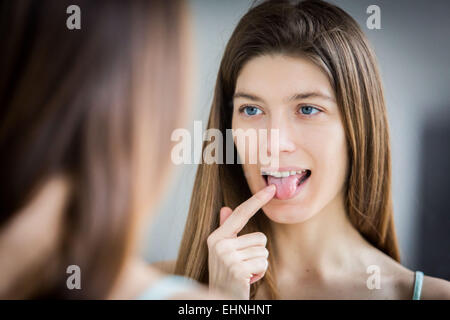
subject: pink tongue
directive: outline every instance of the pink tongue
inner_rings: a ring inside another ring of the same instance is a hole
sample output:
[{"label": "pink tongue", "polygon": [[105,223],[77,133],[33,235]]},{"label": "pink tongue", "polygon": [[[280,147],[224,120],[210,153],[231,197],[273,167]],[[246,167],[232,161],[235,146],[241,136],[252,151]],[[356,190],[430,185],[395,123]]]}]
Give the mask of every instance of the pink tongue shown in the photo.
[{"label": "pink tongue", "polygon": [[299,180],[302,176],[302,174],[295,174],[297,175],[292,175],[287,177],[277,178],[272,176],[268,176],[268,184],[275,184],[276,186],[276,198],[283,200],[285,200],[291,198],[295,192],[296,191]]}]

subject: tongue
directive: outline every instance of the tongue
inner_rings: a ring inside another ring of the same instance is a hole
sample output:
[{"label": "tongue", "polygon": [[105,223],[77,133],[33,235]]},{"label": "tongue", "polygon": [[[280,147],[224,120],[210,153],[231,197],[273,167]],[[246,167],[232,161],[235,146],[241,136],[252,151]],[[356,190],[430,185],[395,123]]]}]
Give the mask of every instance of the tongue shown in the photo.
[{"label": "tongue", "polygon": [[268,176],[268,184],[274,184],[276,187],[276,198],[283,200],[285,200],[291,198],[295,192],[297,188],[298,183],[302,176],[302,174],[298,174],[294,175],[291,175],[287,177],[277,178],[272,176]]}]

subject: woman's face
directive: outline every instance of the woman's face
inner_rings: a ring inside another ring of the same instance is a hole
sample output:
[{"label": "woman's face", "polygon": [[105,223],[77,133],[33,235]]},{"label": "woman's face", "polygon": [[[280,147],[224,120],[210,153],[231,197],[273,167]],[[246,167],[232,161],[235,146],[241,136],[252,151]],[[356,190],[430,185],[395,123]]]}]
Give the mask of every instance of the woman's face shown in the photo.
[{"label": "woman's face", "polygon": [[[264,55],[252,59],[244,65],[237,79],[233,103],[232,129],[266,129],[268,133],[268,144],[260,143],[260,138],[256,148],[246,147],[240,143],[236,143],[237,152],[244,162],[243,167],[251,192],[255,193],[269,184],[275,184],[277,188],[276,196],[262,209],[272,221],[283,223],[298,223],[310,218],[327,206],[342,200],[342,191],[345,183],[348,161],[345,134],[334,92],[325,73],[318,67],[305,58],[280,55]],[[276,168],[261,164],[259,149],[267,145],[267,156],[275,156],[276,149],[271,149],[276,135],[270,135],[271,129],[278,129],[279,145],[279,167]],[[258,160],[256,164],[248,164],[253,155]]]}]

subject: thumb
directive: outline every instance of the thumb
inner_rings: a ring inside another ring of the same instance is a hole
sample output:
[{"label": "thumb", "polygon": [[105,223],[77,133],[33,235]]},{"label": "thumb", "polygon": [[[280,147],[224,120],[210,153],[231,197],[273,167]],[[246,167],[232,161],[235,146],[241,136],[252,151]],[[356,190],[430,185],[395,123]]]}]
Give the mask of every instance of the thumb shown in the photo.
[{"label": "thumb", "polygon": [[225,222],[232,213],[233,212],[231,208],[227,207],[222,207],[220,211],[220,226]]}]

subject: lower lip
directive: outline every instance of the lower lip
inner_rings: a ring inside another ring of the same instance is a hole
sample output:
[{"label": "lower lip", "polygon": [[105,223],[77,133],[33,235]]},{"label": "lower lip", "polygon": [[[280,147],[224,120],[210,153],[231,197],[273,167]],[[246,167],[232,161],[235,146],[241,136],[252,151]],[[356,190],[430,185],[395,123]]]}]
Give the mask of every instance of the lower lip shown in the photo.
[{"label": "lower lip", "polygon": [[[302,182],[301,184],[297,185],[297,187],[295,191],[291,197],[287,199],[279,199],[275,193],[274,199],[285,201],[288,200],[295,198],[305,186],[307,184],[311,177],[311,174],[307,179]],[[264,183],[265,181],[266,186],[268,185],[266,180],[263,177]]]}]

